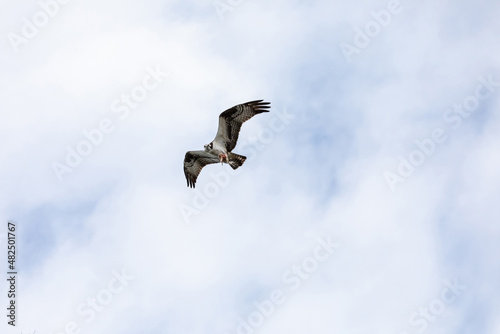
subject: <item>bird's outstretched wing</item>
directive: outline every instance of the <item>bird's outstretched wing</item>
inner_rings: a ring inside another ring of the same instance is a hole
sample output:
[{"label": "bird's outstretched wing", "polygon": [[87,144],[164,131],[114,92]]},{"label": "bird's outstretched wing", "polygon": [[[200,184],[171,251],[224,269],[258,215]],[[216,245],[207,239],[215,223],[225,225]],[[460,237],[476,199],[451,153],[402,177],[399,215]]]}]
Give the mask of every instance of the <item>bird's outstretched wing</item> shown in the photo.
[{"label": "bird's outstretched wing", "polygon": [[217,156],[204,151],[198,150],[200,151],[188,151],[185,156],[184,163],[184,172],[187,182],[187,186],[193,188],[195,187],[196,180],[202,169],[206,165],[220,162]]},{"label": "bird's outstretched wing", "polygon": [[220,114],[219,119],[219,125],[217,134],[214,140],[224,144],[228,152],[232,151],[236,145],[242,124],[254,116],[263,112],[269,112],[268,108],[270,108],[270,102],[263,102],[263,100],[256,100],[241,104],[240,104],[228,109]]}]

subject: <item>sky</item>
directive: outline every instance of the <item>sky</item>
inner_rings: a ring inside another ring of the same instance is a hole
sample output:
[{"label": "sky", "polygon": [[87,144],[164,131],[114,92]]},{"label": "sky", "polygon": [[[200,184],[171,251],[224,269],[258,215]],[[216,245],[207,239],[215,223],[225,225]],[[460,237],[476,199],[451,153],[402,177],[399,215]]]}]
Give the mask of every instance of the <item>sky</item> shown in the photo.
[{"label": "sky", "polygon": [[[362,0],[353,2],[317,0],[115,1],[52,0],[3,2],[0,17],[0,115],[0,221],[2,333],[72,334],[81,333],[176,333],[205,334],[329,333],[437,334],[499,333],[500,217],[500,45],[498,41],[500,5],[497,1]],[[182,167],[185,151],[201,149],[215,137],[219,113],[237,104],[259,99],[271,102],[271,110],[244,123],[235,152],[247,156],[245,164],[234,172],[228,165],[211,165],[202,170],[194,190],[187,187]],[[14,276],[8,268],[9,227],[14,228],[16,252]]]}]

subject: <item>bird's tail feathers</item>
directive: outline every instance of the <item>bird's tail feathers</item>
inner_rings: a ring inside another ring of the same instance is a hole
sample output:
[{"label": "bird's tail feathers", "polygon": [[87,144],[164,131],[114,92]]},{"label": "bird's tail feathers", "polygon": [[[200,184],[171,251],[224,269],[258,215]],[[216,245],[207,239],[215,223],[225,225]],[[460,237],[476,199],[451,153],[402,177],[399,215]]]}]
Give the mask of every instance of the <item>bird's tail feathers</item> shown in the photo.
[{"label": "bird's tail feathers", "polygon": [[229,152],[228,157],[230,166],[234,169],[236,169],[241,166],[242,166],[246,159],[246,157],[244,156]]}]

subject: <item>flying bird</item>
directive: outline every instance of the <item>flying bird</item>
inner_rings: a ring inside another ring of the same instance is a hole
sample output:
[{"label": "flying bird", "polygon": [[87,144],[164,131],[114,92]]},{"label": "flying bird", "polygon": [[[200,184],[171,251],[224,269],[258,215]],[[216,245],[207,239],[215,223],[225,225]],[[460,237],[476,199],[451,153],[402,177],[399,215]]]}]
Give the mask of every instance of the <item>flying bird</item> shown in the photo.
[{"label": "flying bird", "polygon": [[245,162],[246,157],[232,152],[236,145],[242,124],[254,116],[264,112],[269,112],[270,102],[263,102],[263,100],[256,100],[234,106],[221,113],[219,117],[219,124],[217,133],[213,141],[208,144],[204,145],[204,150],[192,151],[188,151],[185,156],[184,163],[184,172],[187,182],[188,187],[194,188],[197,178],[201,171],[206,165],[220,162],[229,164],[235,170]]}]

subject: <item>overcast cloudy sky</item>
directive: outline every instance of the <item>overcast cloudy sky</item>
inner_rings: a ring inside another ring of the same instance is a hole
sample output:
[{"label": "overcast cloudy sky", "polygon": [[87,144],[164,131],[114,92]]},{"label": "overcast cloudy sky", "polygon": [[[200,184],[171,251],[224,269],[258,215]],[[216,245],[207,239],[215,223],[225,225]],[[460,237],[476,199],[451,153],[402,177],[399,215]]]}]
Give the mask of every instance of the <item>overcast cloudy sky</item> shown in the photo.
[{"label": "overcast cloudy sky", "polygon": [[[497,1],[364,0],[360,1],[293,0],[139,1],[27,0],[20,2],[3,1],[0,16],[0,96],[0,158],[0,241],[3,282],[1,287],[2,323],[6,333],[190,333],[194,334],[347,333],[413,334],[418,333],[499,333],[500,229],[500,45],[498,41],[500,5]],[[228,166],[212,165],[202,171],[195,190],[187,188],[182,168],[185,151],[203,148],[215,135],[219,113],[235,104],[258,99],[270,100],[272,109],[244,124],[235,152],[249,157],[236,174]],[[7,221],[16,223],[17,246],[16,327],[8,325]]]}]

